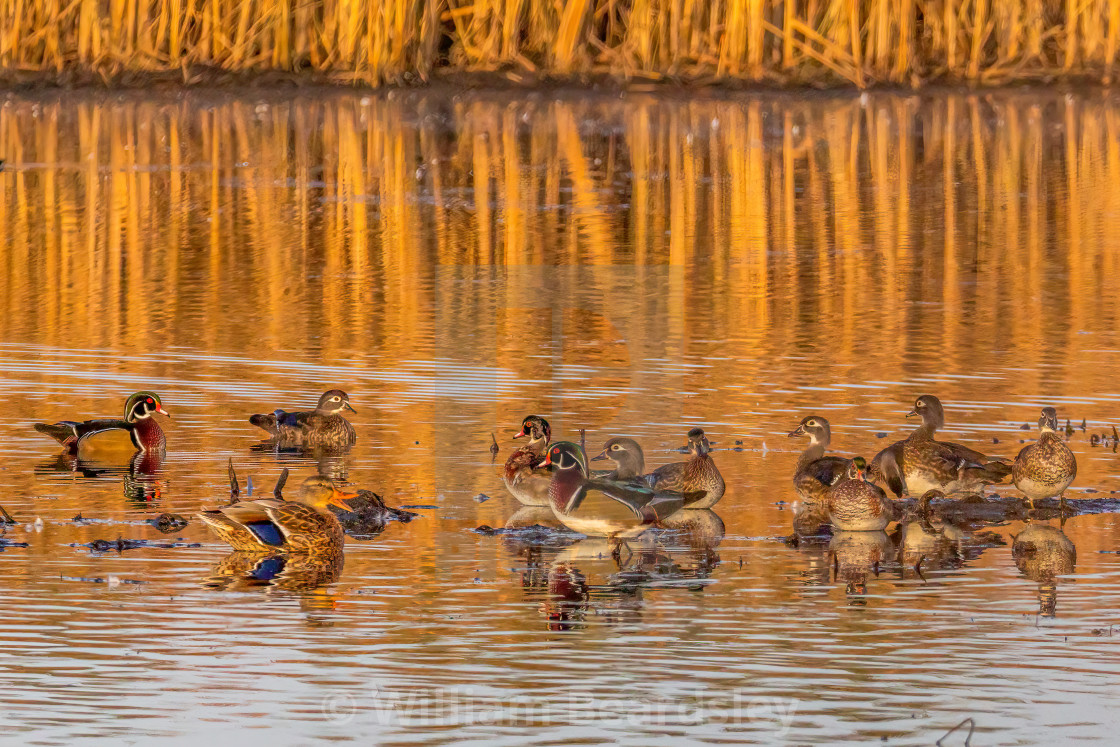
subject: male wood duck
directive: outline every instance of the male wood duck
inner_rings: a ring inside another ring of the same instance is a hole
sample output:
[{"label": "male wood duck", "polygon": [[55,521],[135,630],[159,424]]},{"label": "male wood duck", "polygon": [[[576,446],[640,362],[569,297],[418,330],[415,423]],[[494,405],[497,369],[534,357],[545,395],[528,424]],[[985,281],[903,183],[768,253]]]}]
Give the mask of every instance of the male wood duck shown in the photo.
[{"label": "male wood duck", "polygon": [[831,524],[839,531],[882,531],[895,517],[894,507],[881,488],[865,480],[864,476],[867,465],[862,456],[856,456],[850,463],[846,474],[828,490],[827,505]]},{"label": "male wood duck", "polygon": [[347,392],[333,388],[321,396],[315,409],[311,411],[286,412],[280,408],[269,414],[254,414],[249,419],[250,423],[266,432],[269,438],[289,446],[302,446],[343,447],[353,445],[356,441],[356,434],[352,425],[341,413],[345,410],[356,412],[350,404]]},{"label": "male wood duck", "polygon": [[1026,495],[1032,508],[1035,500],[1060,496],[1060,508],[1065,506],[1064,491],[1069,487],[1077,473],[1076,459],[1073,453],[1057,433],[1058,420],[1055,408],[1047,407],[1042,410],[1039,422],[1040,435],[1036,443],[1028,445],[1019,452],[1012,466],[1012,479],[1017,488]]},{"label": "male wood duck", "polygon": [[944,425],[944,411],[939,399],[931,395],[923,395],[917,398],[914,408],[906,417],[920,415],[924,422],[907,439],[888,446],[873,459],[870,472],[872,479],[886,484],[897,497],[907,493],[918,496],[932,489],[939,489],[947,494],[971,492],[981,489],[985,485],[1002,483],[1011,472],[1011,465],[959,444],[935,441],[936,431]]},{"label": "male wood duck", "polygon": [[817,415],[810,415],[802,419],[798,427],[788,434],[790,438],[808,435],[810,443],[797,462],[794,477],[794,485],[799,497],[805,502],[818,506],[825,506],[829,488],[845,475],[850,464],[850,460],[845,458],[825,455],[831,440],[830,423],[824,418]]},{"label": "male wood duck", "polygon": [[620,539],[632,538],[658,525],[660,521],[684,507],[689,507],[689,498],[679,493],[659,491],[634,483],[589,479],[586,456],[579,446],[570,442],[559,442],[548,447],[545,463],[556,467],[550,486],[550,505],[557,519],[571,530],[589,535]]},{"label": "male wood duck", "polygon": [[109,452],[162,452],[166,445],[165,434],[152,416],[156,412],[170,417],[169,413],[164,410],[159,396],[153,392],[142,391],[129,396],[124,409],[124,419],[97,419],[80,422],[72,421],[62,421],[52,424],[36,423],[33,428],[57,440],[68,453],[83,456]]},{"label": "male wood duck", "polygon": [[513,452],[505,463],[503,473],[503,482],[510,493],[523,505],[547,507],[549,503],[549,491],[553,470],[544,465],[545,453],[551,438],[551,429],[548,421],[539,416],[531,415],[523,420],[521,430],[512,437],[516,439],[525,437],[529,440]]},{"label": "male wood duck", "polygon": [[725,484],[721,474],[710,456],[711,446],[702,429],[693,427],[688,434],[688,448],[691,458],[686,462],[672,463],[658,468],[646,478],[649,485],[656,491],[669,491],[685,494],[689,508],[705,509],[711,508],[724,496]]},{"label": "male wood duck", "polygon": [[605,442],[602,452],[590,460],[592,461],[609,460],[613,462],[615,466],[613,470],[595,474],[595,478],[619,481],[628,481],[638,479],[643,476],[645,466],[644,455],[640,445],[634,439],[622,437],[612,438]]},{"label": "male wood duck", "polygon": [[200,511],[196,516],[207,524],[218,537],[229,544],[233,549],[252,552],[283,552],[328,554],[341,552],[344,545],[344,532],[339,520],[327,507],[333,505],[348,512],[352,510],[346,501],[358,495],[342,492],[327,478],[316,476],[304,480],[294,500],[285,500],[276,490],[277,498],[240,502],[217,509]]}]

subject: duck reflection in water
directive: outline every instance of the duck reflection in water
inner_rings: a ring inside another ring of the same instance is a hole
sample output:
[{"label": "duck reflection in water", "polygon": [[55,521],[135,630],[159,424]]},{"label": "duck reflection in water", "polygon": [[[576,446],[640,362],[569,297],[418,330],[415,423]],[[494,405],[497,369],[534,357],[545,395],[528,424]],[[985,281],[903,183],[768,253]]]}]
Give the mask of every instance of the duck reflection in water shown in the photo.
[{"label": "duck reflection in water", "polygon": [[119,476],[122,481],[123,496],[139,507],[161,500],[166,483],[161,477],[165,456],[164,451],[137,451],[125,465],[88,458],[64,452],[36,467],[36,474],[53,474],[66,473],[86,479],[99,479]]},{"label": "duck reflection in water", "polygon": [[937,513],[931,507],[931,499],[944,496],[938,491],[932,490],[923,495],[917,508],[906,516],[890,536],[898,548],[898,560],[900,564],[900,578],[905,579],[910,572],[924,581],[928,580],[923,572],[933,570],[954,570],[977,558],[988,548],[1007,544],[997,532],[978,530],[979,525],[960,516],[954,517]]},{"label": "duck reflection in water", "polygon": [[234,551],[222,559],[213,569],[203,585],[210,588],[228,591],[272,590],[293,591],[307,591],[337,581],[344,569],[345,557],[341,552],[323,555],[309,554],[262,554],[243,551]]},{"label": "duck reflection in water", "polygon": [[878,577],[881,565],[893,559],[895,548],[885,531],[836,531],[829,542],[829,555],[835,582],[845,582],[845,592],[852,606],[866,606],[866,587],[869,574]]},{"label": "duck reflection in water", "polygon": [[1044,617],[1056,616],[1057,594],[1057,576],[1074,573],[1076,560],[1076,547],[1064,532],[1064,521],[1062,528],[1039,524],[1027,524],[1019,534],[1013,536],[1012,556],[1017,567],[1023,575],[1039,584],[1039,614]]},{"label": "duck reflection in water", "polygon": [[340,482],[349,481],[349,471],[351,446],[328,447],[324,446],[297,446],[287,445],[277,441],[266,441],[250,445],[250,450],[256,453],[269,454],[277,464],[293,468],[297,467],[312,466],[321,477]]},{"label": "duck reflection in water", "polygon": [[550,630],[568,630],[585,626],[591,619],[611,624],[640,622],[646,589],[682,587],[698,590],[703,588],[720,560],[716,548],[724,536],[724,523],[714,511],[702,509],[680,511],[659,529],[620,544],[602,536],[577,539],[579,535],[564,531],[549,530],[532,519],[544,519],[544,513],[533,518],[521,509],[517,514],[527,531],[504,534],[508,547],[528,563],[521,572],[522,587],[527,597],[540,599],[539,610]]}]

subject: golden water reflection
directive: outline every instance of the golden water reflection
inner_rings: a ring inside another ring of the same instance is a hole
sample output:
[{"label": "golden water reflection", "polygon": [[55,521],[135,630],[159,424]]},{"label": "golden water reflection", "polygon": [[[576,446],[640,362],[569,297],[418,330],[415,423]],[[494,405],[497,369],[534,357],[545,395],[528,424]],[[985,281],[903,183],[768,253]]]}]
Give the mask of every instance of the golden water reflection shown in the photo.
[{"label": "golden water reflection", "polygon": [[[810,410],[828,414],[837,451],[871,456],[907,428],[903,416],[916,394],[935,393],[947,404],[947,437],[1013,457],[1045,403],[1072,421],[1079,471],[1071,499],[1120,489],[1115,454],[1088,441],[1120,419],[1117,395],[1120,225],[1120,100],[1101,93],[1032,92],[660,98],[562,94],[294,92],[8,96],[0,107],[0,503],[18,519],[0,556],[0,638],[7,646],[8,725],[48,741],[121,736],[139,723],[159,736],[200,738],[252,724],[292,739],[345,738],[376,723],[367,693],[487,685],[495,696],[561,702],[572,682],[603,706],[605,739],[665,733],[657,724],[626,722],[622,703],[654,696],[797,698],[797,718],[785,738],[800,743],[893,737],[933,741],[970,713],[1008,742],[1027,741],[1041,728],[1100,738],[1116,672],[1111,627],[1120,610],[1115,515],[1075,516],[1062,528],[1078,562],[1038,572],[1014,547],[1022,521],[967,531],[913,524],[877,537],[834,538],[834,546],[788,548],[774,538],[790,533],[797,446],[784,436]],[[671,461],[689,427],[703,426],[729,489],[712,518],[669,547],[638,548],[619,562],[571,539],[528,543],[469,530],[533,524],[502,491],[499,471],[522,417],[541,412],[563,438],[638,437],[651,468]],[[228,459],[265,494],[286,466],[296,481],[320,472],[421,514],[347,546],[344,567],[282,570],[232,557],[196,523],[169,535],[168,546],[91,553],[93,540],[164,537],[147,522],[164,511],[185,516],[226,499]],[[116,414],[129,392],[151,388],[174,413],[166,460],[150,468],[64,464],[31,422]],[[359,441],[350,454],[319,456],[263,449],[246,418],[254,412],[307,407],[334,385],[350,393]],[[568,743],[586,735],[573,720],[518,725]],[[445,731],[386,725],[387,739],[438,741]],[[73,710],[59,716],[51,686],[71,688]],[[768,725],[734,722],[731,736],[771,735]],[[684,730],[697,739],[725,734],[702,722]],[[323,704],[355,701],[349,722]],[[168,722],[166,714],[206,714],[206,722]],[[491,433],[502,451],[491,464]]]}]

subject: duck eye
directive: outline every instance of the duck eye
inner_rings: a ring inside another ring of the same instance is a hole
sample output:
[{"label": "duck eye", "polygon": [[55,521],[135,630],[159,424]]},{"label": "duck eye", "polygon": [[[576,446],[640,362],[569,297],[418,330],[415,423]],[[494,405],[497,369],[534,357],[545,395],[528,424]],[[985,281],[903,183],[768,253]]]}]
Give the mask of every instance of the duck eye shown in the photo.
[{"label": "duck eye", "polygon": [[154,400],[150,398],[149,398],[145,401],[147,401],[147,404],[154,404]]},{"label": "duck eye", "polygon": [[615,445],[612,445],[611,449],[615,451],[620,450],[621,446],[617,444],[613,444]]}]

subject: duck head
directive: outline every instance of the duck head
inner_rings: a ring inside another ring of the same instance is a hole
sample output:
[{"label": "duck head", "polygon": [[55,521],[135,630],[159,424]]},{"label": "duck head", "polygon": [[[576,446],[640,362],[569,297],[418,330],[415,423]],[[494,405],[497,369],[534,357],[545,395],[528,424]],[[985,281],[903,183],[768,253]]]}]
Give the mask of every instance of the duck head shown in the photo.
[{"label": "duck head", "polygon": [[920,416],[923,421],[923,425],[930,426],[935,430],[941,428],[944,424],[944,412],[942,404],[936,396],[930,395],[922,395],[916,399],[913,410],[907,413],[907,417]]},{"label": "duck head", "polygon": [[521,430],[513,436],[514,439],[525,437],[530,437],[530,443],[533,443],[543,438],[545,445],[551,441],[551,428],[547,420],[539,416],[534,415],[530,415],[523,420]]},{"label": "duck head", "polygon": [[162,404],[159,396],[153,392],[147,391],[142,391],[129,396],[125,406],[125,421],[132,423],[148,418],[154,413],[158,412],[170,418],[170,413],[162,409]]},{"label": "duck head", "polygon": [[634,439],[621,437],[608,440],[604,445],[603,451],[590,461],[596,461],[609,459],[616,465],[617,477],[622,478],[636,477],[644,473],[644,454],[639,444]]},{"label": "duck head", "polygon": [[346,501],[358,497],[358,493],[347,493],[340,490],[330,478],[319,476],[313,476],[306,479],[301,485],[298,491],[296,500],[305,504],[322,510],[329,506],[334,506],[348,512],[354,510]]},{"label": "duck head", "polygon": [[857,480],[864,480],[867,467],[866,459],[861,456],[854,456],[850,463],[847,472],[848,479]]},{"label": "duck head", "polygon": [[1039,426],[1040,432],[1044,433],[1051,432],[1056,432],[1058,428],[1058,419],[1056,409],[1052,407],[1043,408],[1038,422]]},{"label": "duck head", "polygon": [[571,470],[577,470],[581,476],[586,477],[588,473],[588,464],[585,454],[577,444],[570,442],[557,442],[547,450],[544,465],[554,465],[558,471],[563,472]]},{"label": "duck head", "polygon": [[702,456],[708,454],[711,450],[711,445],[704,432],[701,428],[693,428],[688,433],[688,449],[691,454],[695,456]]},{"label": "duck head", "polygon": [[801,422],[798,427],[789,433],[789,437],[808,436],[811,440],[811,444],[816,445],[820,444],[826,447],[829,445],[831,435],[829,422],[821,416],[811,415],[804,418]]},{"label": "duck head", "polygon": [[320,398],[317,405],[316,410],[320,412],[331,414],[335,414],[345,410],[356,412],[349,403],[349,399],[347,393],[341,390],[336,389],[325,392]]}]

